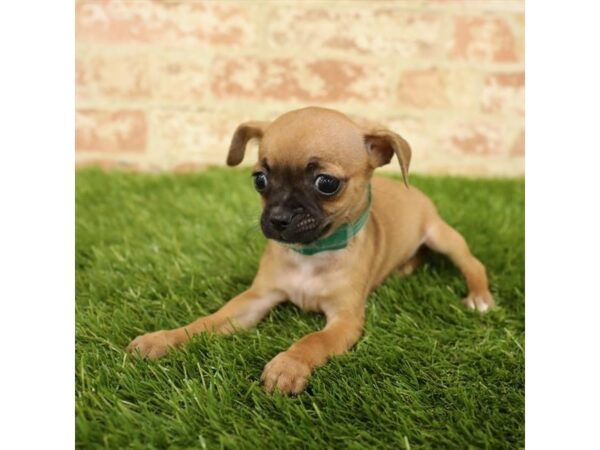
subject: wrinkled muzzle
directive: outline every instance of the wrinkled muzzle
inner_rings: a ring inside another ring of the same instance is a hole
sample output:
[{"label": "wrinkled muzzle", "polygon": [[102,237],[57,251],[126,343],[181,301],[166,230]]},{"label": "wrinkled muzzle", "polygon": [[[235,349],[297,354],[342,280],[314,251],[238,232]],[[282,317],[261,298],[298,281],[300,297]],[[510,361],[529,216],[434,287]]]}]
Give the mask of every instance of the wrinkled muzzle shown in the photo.
[{"label": "wrinkled muzzle", "polygon": [[320,238],[327,229],[327,223],[324,217],[319,217],[300,208],[293,210],[278,206],[266,207],[261,217],[261,227],[264,234],[267,238],[287,243],[304,244],[308,244]]}]

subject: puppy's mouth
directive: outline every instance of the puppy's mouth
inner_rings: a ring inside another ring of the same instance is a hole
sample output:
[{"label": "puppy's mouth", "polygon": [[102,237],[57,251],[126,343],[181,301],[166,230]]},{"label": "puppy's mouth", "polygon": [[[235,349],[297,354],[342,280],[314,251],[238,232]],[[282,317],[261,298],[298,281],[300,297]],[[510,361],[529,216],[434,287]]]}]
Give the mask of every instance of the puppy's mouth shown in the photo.
[{"label": "puppy's mouth", "polygon": [[289,244],[298,244],[305,245],[313,243],[319,239],[329,231],[331,224],[327,221],[319,221],[311,215],[305,214],[300,214],[295,216],[285,228],[275,228],[264,216],[261,220],[261,227],[264,235],[270,239]]}]

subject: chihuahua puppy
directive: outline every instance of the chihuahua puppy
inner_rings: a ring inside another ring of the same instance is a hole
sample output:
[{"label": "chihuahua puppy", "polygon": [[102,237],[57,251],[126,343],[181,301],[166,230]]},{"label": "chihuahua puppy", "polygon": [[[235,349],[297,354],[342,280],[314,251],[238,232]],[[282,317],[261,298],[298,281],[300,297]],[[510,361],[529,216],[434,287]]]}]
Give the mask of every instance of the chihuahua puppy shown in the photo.
[{"label": "chihuahua puppy", "polygon": [[[367,296],[393,271],[410,274],[419,263],[419,249],[424,246],[448,256],[465,276],[469,295],[463,300],[467,307],[484,312],[494,305],[483,264],[472,255],[463,237],[440,218],[432,202],[419,190],[408,185],[408,170],[411,157],[411,147],[401,136],[387,129],[364,129],[340,112],[316,107],[309,107],[284,114],[271,123],[257,121],[242,123],[234,133],[226,163],[232,167],[242,162],[248,140],[259,139],[259,159],[254,168],[254,184],[262,199],[263,209],[260,223],[264,234],[269,240],[254,280],[249,289],[232,299],[216,312],[177,329],[157,331],[136,337],[127,350],[149,358],[158,358],[202,331],[225,334],[254,326],[276,305],[288,300],[304,310],[324,313],[327,321],[325,328],[304,337],[266,364],[261,379],[267,392],[276,390],[286,394],[297,394],[304,390],[312,370],[334,356],[348,351],[362,334]],[[399,160],[404,184],[385,178],[371,178],[375,169],[390,162],[394,154]]]}]

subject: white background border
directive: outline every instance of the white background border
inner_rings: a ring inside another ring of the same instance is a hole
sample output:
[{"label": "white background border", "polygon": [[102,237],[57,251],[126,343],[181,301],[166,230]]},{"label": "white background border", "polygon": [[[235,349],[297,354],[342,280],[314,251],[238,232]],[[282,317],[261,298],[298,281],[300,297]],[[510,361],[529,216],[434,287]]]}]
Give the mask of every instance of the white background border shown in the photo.
[{"label": "white background border", "polygon": [[74,65],[74,1],[8,1],[0,5],[0,299],[0,401],[1,415],[0,448],[65,449],[74,448]]},{"label": "white background border", "polygon": [[598,448],[600,440],[597,433],[600,422],[598,386],[600,382],[599,294],[600,266],[600,180],[598,176],[600,145],[600,5],[596,2],[554,2],[527,0],[526,8],[526,448],[531,449],[579,449]]},{"label": "white background border", "polygon": [[[0,212],[0,249],[1,361],[0,402],[3,416],[0,448],[73,448],[74,439],[74,2],[6,2],[0,8],[0,39],[2,68],[0,72]],[[588,448],[599,444],[596,429],[600,423],[599,372],[599,288],[600,184],[598,155],[600,151],[600,7],[594,2],[550,2],[527,0],[526,5],[526,100],[526,161],[527,243],[526,417],[527,449]]]}]

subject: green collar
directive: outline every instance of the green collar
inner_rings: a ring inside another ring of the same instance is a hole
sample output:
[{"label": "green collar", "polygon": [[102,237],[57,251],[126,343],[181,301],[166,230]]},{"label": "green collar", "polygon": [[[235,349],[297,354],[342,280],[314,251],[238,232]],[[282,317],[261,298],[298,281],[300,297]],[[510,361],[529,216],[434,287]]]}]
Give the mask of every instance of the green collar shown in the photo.
[{"label": "green collar", "polygon": [[364,211],[356,221],[352,223],[344,224],[332,234],[324,238],[307,245],[289,245],[293,250],[303,255],[310,256],[325,251],[339,250],[347,247],[349,241],[363,228],[367,221],[369,216],[372,195],[371,194],[371,187],[369,184],[368,197],[368,204]]}]

